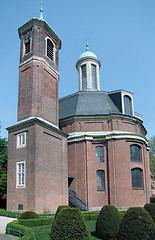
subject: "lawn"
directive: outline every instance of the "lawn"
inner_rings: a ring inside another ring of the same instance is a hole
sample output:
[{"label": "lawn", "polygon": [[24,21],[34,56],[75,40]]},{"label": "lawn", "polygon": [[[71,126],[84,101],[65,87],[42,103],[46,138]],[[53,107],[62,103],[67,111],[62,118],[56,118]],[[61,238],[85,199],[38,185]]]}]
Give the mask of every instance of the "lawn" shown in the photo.
[{"label": "lawn", "polygon": [[[35,232],[36,240],[40,240],[44,239],[45,240],[49,240],[49,235],[51,230],[51,226],[49,225],[47,226],[37,227],[33,228],[34,232]],[[86,222],[88,229],[89,232],[91,236],[91,239],[93,240],[100,239],[96,237],[95,236],[95,229],[96,221],[86,221]]]}]

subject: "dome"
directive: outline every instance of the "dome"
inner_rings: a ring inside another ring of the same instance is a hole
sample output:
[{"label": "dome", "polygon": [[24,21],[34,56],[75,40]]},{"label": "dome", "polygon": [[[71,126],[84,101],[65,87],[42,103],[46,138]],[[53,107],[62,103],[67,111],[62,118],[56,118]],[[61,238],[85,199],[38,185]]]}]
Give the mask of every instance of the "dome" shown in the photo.
[{"label": "dome", "polygon": [[92,52],[88,50],[85,51],[85,52],[80,55],[79,60],[86,57],[92,57],[97,59],[97,56]]}]

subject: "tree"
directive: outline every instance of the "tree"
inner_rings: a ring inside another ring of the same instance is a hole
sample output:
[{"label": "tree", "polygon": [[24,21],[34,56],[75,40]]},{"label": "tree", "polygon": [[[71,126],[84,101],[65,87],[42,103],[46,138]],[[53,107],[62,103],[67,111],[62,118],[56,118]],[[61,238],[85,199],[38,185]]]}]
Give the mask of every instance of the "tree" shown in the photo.
[{"label": "tree", "polygon": [[155,180],[155,136],[154,136],[152,137],[151,137],[149,141],[150,153],[150,164],[151,178],[153,180]]},{"label": "tree", "polygon": [[8,143],[6,139],[4,138],[0,138],[0,195],[6,193],[7,185],[7,155]]}]

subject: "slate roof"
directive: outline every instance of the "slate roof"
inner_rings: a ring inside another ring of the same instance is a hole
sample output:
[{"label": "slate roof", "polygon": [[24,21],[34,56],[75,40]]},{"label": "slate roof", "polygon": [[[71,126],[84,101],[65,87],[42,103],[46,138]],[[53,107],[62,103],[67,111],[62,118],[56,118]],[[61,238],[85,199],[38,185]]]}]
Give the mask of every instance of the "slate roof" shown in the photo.
[{"label": "slate roof", "polygon": [[59,102],[59,119],[62,119],[67,118],[73,116],[91,116],[112,114],[121,114],[121,113],[116,106],[112,100],[109,96],[107,92],[97,91],[80,91],[76,93],[60,99]]}]

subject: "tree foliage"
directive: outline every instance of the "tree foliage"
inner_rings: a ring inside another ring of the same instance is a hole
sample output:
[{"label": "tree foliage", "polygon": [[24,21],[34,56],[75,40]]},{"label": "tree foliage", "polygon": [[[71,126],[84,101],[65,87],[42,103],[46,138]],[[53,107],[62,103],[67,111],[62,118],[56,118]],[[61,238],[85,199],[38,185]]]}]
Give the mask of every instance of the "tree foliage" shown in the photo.
[{"label": "tree foliage", "polygon": [[155,179],[155,136],[154,136],[152,137],[151,137],[149,141],[150,153],[150,164],[151,178],[154,179]]},{"label": "tree foliage", "polygon": [[0,195],[3,194],[7,193],[6,192],[7,184],[7,151],[8,147],[7,147],[8,145],[7,140],[4,138],[0,138]]}]

